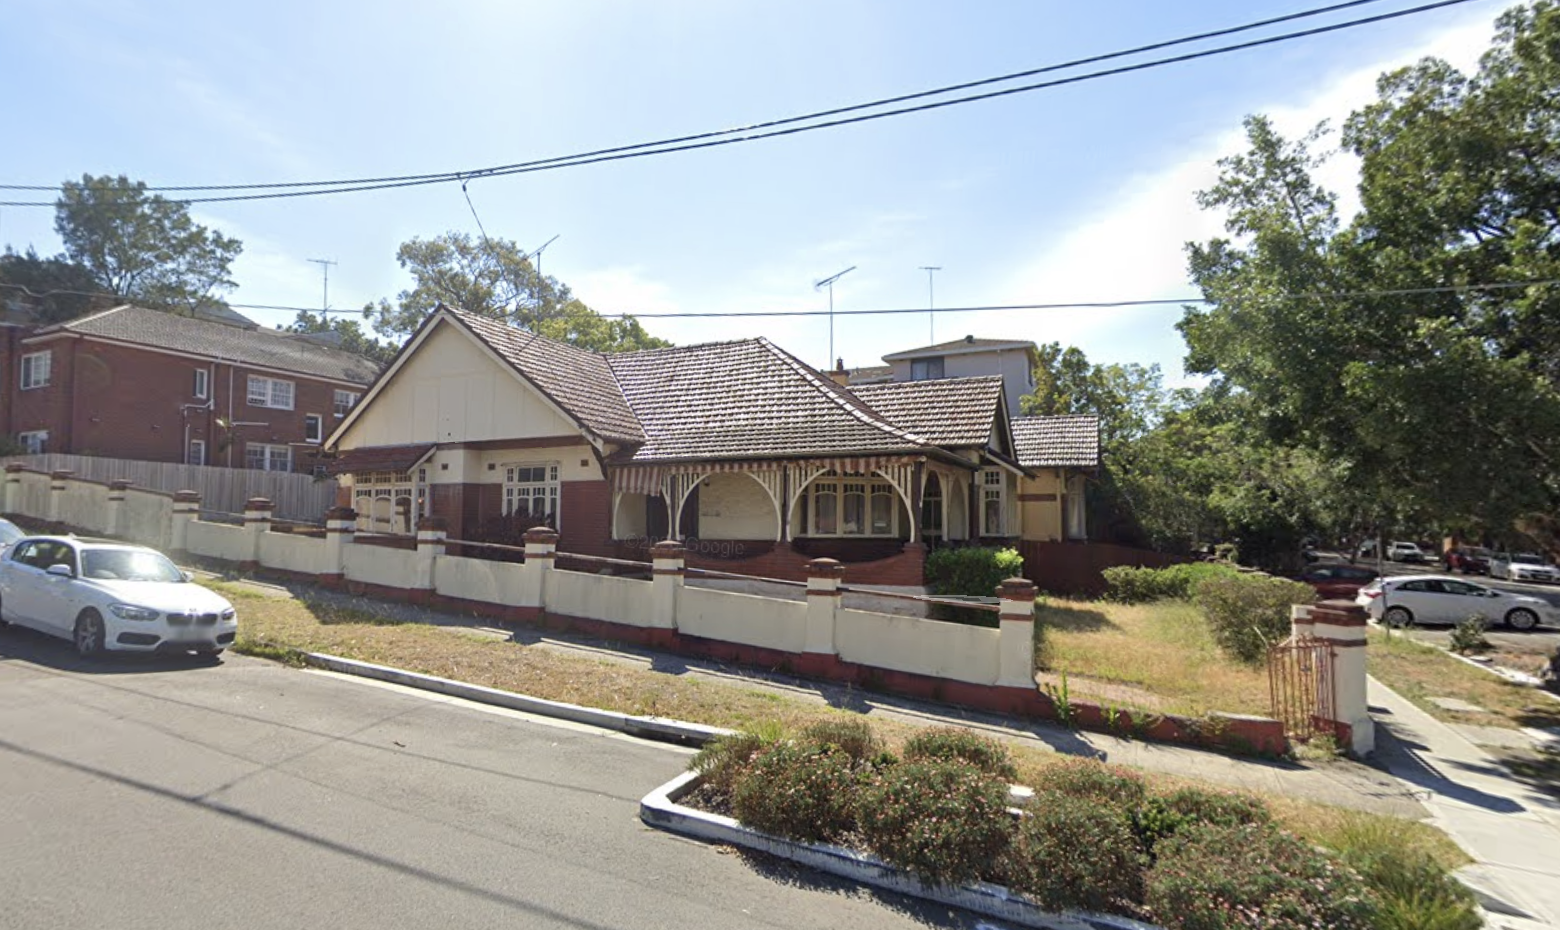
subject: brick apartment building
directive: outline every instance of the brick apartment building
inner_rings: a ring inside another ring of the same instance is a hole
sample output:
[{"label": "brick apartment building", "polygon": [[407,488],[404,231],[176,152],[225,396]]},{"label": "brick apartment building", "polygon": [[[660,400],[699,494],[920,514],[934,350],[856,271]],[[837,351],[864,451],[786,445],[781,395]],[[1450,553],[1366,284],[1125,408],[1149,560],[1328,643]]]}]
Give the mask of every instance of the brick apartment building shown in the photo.
[{"label": "brick apartment building", "polygon": [[0,373],[0,430],[33,451],[311,473],[321,466],[317,452],[379,372],[375,363],[305,336],[166,313],[130,306],[121,306],[45,327],[6,326],[2,333],[5,367]]}]

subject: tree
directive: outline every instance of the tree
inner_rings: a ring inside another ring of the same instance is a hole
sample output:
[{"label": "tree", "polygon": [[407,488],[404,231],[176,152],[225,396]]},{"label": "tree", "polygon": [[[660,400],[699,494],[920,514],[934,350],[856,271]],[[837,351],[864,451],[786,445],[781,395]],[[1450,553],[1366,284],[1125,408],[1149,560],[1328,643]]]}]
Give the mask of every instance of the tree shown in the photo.
[{"label": "tree", "polygon": [[286,327],[287,332],[303,334],[326,334],[335,346],[370,359],[382,365],[387,364],[395,354],[395,347],[384,343],[365,333],[360,321],[306,310],[299,310],[293,322]]},{"label": "tree", "polygon": [[236,285],[230,277],[230,265],[243,249],[240,242],[192,221],[187,205],[148,192],[144,182],[132,182],[126,177],[84,175],[80,182],[66,181],[56,202],[55,229],[64,243],[66,258],[86,269],[99,289],[152,308],[188,312]]},{"label": "tree", "polygon": [[63,254],[42,259],[32,247],[24,253],[17,253],[8,246],[0,256],[0,284],[9,286],[0,289],[0,299],[19,298],[36,307],[38,322],[53,323],[75,318],[87,312],[93,305],[92,293],[99,289],[96,281],[87,269],[68,260]]},{"label": "tree", "polygon": [[409,336],[440,303],[473,313],[487,316],[598,351],[619,351],[670,345],[645,333],[639,323],[631,318],[610,322],[573,297],[567,285],[539,274],[527,255],[513,240],[480,237],[452,231],[430,239],[413,238],[399,246],[396,261],[413,275],[414,287],[401,291],[393,305],[387,298],[365,308],[377,332],[398,342]]},{"label": "tree", "polygon": [[1135,364],[1092,365],[1081,350],[1054,342],[1039,348],[1039,363],[1034,371],[1036,388],[1020,400],[1021,411],[1026,415],[1092,414],[1100,418],[1102,443],[1108,452],[1148,432],[1156,423],[1165,400],[1159,365],[1144,366]]}]

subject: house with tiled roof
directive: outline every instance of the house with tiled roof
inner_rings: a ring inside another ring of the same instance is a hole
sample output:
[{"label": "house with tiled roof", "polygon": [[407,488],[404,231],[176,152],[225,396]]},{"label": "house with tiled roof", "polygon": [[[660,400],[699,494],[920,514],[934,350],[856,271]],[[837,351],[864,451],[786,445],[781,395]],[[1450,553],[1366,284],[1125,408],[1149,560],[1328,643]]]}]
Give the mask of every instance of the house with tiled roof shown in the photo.
[{"label": "house with tiled roof", "polygon": [[232,321],[188,317],[132,306],[117,306],[58,324],[8,333],[6,381],[0,388],[1,429],[32,451],[307,473],[324,467],[317,454],[326,436],[343,420],[379,370],[369,359],[296,335],[258,327],[236,315]]},{"label": "house with tiled roof", "polygon": [[919,584],[926,544],[1020,538],[1019,484],[1027,475],[1014,442],[1003,379],[991,377],[845,387],[762,338],[607,355],[583,351],[480,316],[442,306],[427,319],[327,442],[363,530],[406,533],[424,517],[442,517],[451,539],[478,542],[515,537],[516,531],[544,522],[559,530],[561,552],[648,559],[648,542],[666,537],[689,541],[690,560],[717,562],[730,570],[774,577],[797,577],[807,559],[823,556],[870,567],[853,575],[886,584]]},{"label": "house with tiled roof", "polygon": [[1038,348],[1032,341],[978,337],[968,334],[960,339],[897,352],[881,357],[889,367],[893,381],[913,381],[995,375],[1003,377],[1008,407],[1014,414],[1020,410],[1020,398],[1035,388],[1033,373],[1038,361]]}]

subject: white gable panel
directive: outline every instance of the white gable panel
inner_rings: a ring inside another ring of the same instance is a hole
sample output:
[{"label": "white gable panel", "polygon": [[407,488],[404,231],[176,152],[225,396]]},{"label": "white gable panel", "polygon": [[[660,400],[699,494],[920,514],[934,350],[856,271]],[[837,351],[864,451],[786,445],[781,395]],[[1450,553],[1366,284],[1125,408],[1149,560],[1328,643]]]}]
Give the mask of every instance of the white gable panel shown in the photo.
[{"label": "white gable panel", "polygon": [[339,442],[342,448],[432,442],[458,442],[579,435],[579,431],[530,386],[466,335],[447,323],[440,323],[382,389]]}]

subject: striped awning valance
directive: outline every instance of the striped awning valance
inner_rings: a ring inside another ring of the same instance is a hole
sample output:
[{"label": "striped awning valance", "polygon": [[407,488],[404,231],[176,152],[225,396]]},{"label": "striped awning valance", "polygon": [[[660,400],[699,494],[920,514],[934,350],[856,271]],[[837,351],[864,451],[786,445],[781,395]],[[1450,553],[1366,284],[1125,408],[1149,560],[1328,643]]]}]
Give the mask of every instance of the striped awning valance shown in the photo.
[{"label": "striped awning valance", "polygon": [[613,466],[609,468],[613,490],[620,492],[652,495],[664,493],[667,479],[680,476],[701,476],[716,473],[775,473],[787,469],[834,470],[843,474],[866,474],[897,466],[913,465],[920,457],[909,455],[880,455],[876,456],[842,456],[779,460],[737,460]]}]

